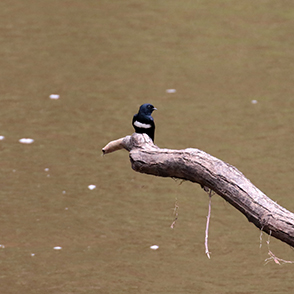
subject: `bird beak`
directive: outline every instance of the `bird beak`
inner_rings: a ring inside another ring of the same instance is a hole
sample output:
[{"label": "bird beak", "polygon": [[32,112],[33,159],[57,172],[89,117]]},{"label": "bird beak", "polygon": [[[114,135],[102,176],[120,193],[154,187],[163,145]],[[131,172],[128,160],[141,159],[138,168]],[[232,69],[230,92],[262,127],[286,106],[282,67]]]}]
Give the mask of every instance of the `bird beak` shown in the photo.
[{"label": "bird beak", "polygon": [[153,110],[157,110],[158,109],[154,107]]}]

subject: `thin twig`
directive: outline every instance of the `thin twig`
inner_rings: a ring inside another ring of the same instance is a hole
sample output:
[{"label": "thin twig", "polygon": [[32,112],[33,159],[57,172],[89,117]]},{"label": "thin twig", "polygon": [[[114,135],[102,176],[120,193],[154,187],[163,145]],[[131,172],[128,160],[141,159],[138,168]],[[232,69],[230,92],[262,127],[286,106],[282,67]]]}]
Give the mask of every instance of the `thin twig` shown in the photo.
[{"label": "thin twig", "polygon": [[260,235],[259,240],[260,238],[260,243],[259,248],[263,247],[262,246],[262,240],[263,230],[264,226],[262,226],[262,228],[260,230]]},{"label": "thin twig", "polygon": [[178,213],[179,207],[177,203],[177,197],[175,201],[175,206],[173,210],[173,213],[175,217],[171,225],[172,230],[173,229],[175,225],[178,218]]},{"label": "thin twig", "polygon": [[268,248],[268,254],[270,257],[266,259],[265,260],[265,265],[270,262],[273,261],[277,264],[279,265],[287,263],[293,264],[294,262],[294,261],[289,261],[282,259],[279,258],[275,256],[275,255],[270,249],[270,243],[271,231],[270,229],[270,233],[267,241],[266,241]]},{"label": "thin twig", "polygon": [[212,192],[210,189],[209,194],[209,203],[207,219],[206,225],[205,236],[205,252],[208,258],[210,259],[210,253],[208,247],[208,237],[209,225],[211,213],[211,202]]}]

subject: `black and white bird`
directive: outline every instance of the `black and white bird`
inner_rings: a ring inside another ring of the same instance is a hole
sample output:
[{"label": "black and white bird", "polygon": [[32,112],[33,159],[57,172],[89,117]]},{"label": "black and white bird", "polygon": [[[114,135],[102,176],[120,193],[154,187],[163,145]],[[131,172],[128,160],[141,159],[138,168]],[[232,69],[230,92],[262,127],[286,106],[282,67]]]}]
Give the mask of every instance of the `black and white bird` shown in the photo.
[{"label": "black and white bird", "polygon": [[151,115],[154,110],[157,110],[154,106],[148,103],[147,103],[140,106],[139,111],[138,113],[134,115],[132,123],[136,133],[145,133],[154,141],[155,124],[154,123],[153,117]]}]

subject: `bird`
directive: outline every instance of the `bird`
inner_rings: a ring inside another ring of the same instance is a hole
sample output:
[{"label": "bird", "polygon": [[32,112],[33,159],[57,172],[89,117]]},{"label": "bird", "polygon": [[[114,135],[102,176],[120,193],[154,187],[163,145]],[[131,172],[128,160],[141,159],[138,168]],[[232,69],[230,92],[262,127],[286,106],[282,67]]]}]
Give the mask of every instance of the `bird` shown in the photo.
[{"label": "bird", "polygon": [[133,116],[132,124],[134,128],[136,133],[141,133],[139,134],[145,133],[151,138],[154,143],[154,141],[155,124],[153,118],[151,115],[154,110],[158,110],[152,104],[146,103],[142,105],[141,105],[139,109],[138,113]]}]

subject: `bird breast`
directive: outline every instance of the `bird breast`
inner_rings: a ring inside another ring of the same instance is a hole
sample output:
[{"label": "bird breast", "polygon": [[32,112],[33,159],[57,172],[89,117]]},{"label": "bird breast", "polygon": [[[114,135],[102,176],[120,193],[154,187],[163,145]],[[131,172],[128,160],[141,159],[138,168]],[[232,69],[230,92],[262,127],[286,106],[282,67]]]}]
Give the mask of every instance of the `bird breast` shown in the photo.
[{"label": "bird breast", "polygon": [[140,121],[135,121],[134,123],[134,127],[135,126],[139,128],[143,128],[146,129],[151,128],[151,124],[147,124],[139,122]]}]

